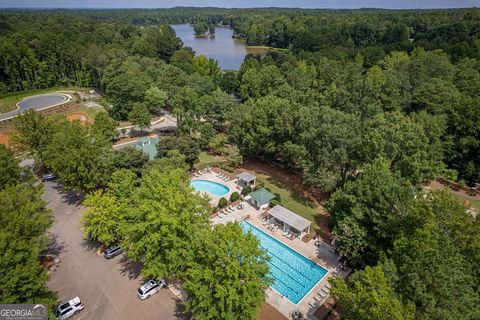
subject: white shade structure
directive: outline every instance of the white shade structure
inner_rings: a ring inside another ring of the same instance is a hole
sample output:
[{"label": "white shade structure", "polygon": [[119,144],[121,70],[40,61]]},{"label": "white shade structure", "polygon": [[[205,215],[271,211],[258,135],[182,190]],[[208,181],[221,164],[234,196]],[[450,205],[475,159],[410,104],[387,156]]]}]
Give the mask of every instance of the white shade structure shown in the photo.
[{"label": "white shade structure", "polygon": [[244,187],[248,185],[252,186],[250,187],[255,187],[256,178],[257,177],[249,172],[245,171],[237,175],[237,183],[240,187]]},{"label": "white shade structure", "polygon": [[286,226],[288,226],[301,232],[305,232],[309,233],[310,229],[311,222],[295,213],[280,205],[276,205],[267,212],[268,215],[284,223],[284,230]]}]

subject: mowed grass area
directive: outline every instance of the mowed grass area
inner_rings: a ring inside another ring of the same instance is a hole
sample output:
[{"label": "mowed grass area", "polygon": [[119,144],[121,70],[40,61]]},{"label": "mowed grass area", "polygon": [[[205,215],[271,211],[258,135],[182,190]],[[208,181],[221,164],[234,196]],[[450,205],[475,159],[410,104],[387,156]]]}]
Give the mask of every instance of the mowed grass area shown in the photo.
[{"label": "mowed grass area", "polygon": [[329,195],[319,190],[305,186],[301,178],[297,175],[286,172],[283,168],[254,159],[250,159],[244,163],[243,167],[239,171],[249,171],[257,177],[257,185],[262,185],[274,193],[278,193],[281,199],[280,204],[290,210],[312,222],[312,228],[323,238],[328,240],[330,236],[329,221],[329,215],[320,203],[328,198]]},{"label": "mowed grass area", "polygon": [[201,151],[199,155],[199,162],[196,163],[195,166],[196,169],[202,168],[209,164],[210,164],[217,162],[221,162],[223,159],[220,157],[216,157],[218,156],[211,155],[204,151]]},{"label": "mowed grass area", "polygon": [[480,211],[480,200],[476,200],[468,198],[468,199],[457,194],[453,193],[451,193],[455,198],[459,199],[462,203],[466,200],[470,202],[471,206],[477,209],[477,211]]},{"label": "mowed grass area", "polygon": [[299,194],[293,190],[290,189],[285,185],[281,182],[265,175],[256,173],[257,181],[263,184],[265,188],[269,189],[273,193],[278,193],[281,198],[281,205],[305,218],[311,221],[315,224],[317,222],[315,218],[318,214],[313,204],[309,200],[304,198]]},{"label": "mowed grass area", "polygon": [[22,99],[34,95],[49,93],[58,91],[67,90],[75,90],[79,88],[73,87],[56,87],[54,88],[31,90],[20,92],[13,92],[0,95],[0,113],[3,113],[11,111],[16,110],[16,104]]}]

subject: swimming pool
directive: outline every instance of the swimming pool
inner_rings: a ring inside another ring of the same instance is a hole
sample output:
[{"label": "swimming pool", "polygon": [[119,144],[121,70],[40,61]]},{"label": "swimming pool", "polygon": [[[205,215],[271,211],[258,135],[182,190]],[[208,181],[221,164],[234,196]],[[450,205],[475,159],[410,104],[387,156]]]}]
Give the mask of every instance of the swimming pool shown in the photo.
[{"label": "swimming pool", "polygon": [[271,258],[269,262],[270,271],[270,275],[274,280],[272,288],[296,304],[327,274],[327,270],[316,264],[294,250],[247,222],[242,220],[241,225],[244,232],[250,231],[259,239],[261,247],[267,251],[267,253]]},{"label": "swimming pool", "polygon": [[189,184],[197,191],[205,191],[210,193],[214,195],[221,196],[227,194],[230,190],[228,187],[222,184],[207,180],[194,180]]}]

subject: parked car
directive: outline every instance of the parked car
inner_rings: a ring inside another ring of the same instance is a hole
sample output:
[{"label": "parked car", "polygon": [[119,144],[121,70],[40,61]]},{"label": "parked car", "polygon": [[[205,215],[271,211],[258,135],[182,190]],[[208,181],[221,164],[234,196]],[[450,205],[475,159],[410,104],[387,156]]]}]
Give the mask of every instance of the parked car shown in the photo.
[{"label": "parked car", "polygon": [[54,175],[49,173],[50,174],[45,174],[42,176],[42,180],[45,181],[52,181],[58,178]]},{"label": "parked car", "polygon": [[59,305],[56,311],[57,318],[62,320],[67,319],[77,314],[86,307],[82,304],[82,303],[79,297],[76,297],[63,304]]},{"label": "parked car", "polygon": [[117,244],[105,248],[107,249],[104,252],[104,256],[106,259],[110,259],[118,255],[123,252],[123,251],[119,245]]},{"label": "parked car", "polygon": [[150,280],[148,281],[137,290],[137,295],[139,299],[144,300],[150,297],[155,294],[159,291],[164,287],[166,287],[166,282],[163,278],[159,280]]}]

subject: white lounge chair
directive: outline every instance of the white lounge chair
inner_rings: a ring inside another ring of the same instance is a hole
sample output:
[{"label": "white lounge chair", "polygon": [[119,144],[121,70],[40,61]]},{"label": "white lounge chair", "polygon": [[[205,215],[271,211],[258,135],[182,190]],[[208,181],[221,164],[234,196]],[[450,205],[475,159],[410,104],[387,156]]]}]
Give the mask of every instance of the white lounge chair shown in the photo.
[{"label": "white lounge chair", "polygon": [[331,289],[331,285],[327,282],[325,285],[326,288]]},{"label": "white lounge chair", "polygon": [[224,215],[220,210],[218,213],[217,211],[217,216],[219,216],[221,218],[225,217],[224,216]]},{"label": "white lounge chair", "polygon": [[331,293],[330,292],[330,290],[328,288],[322,287],[321,290],[322,291],[327,294]]},{"label": "white lounge chair", "polygon": [[309,305],[314,308],[317,308],[320,304],[320,302],[318,301],[313,301],[313,300],[309,302]]},{"label": "white lounge chair", "polygon": [[317,295],[313,297],[313,299],[319,302],[321,302],[324,298],[325,297],[321,297]]},{"label": "white lounge chair", "polygon": [[199,175],[196,171],[194,174],[195,177],[199,177]]},{"label": "white lounge chair", "polygon": [[326,293],[322,291],[321,290],[318,294],[318,297],[319,295],[322,299],[323,298],[327,297],[327,293]]}]

